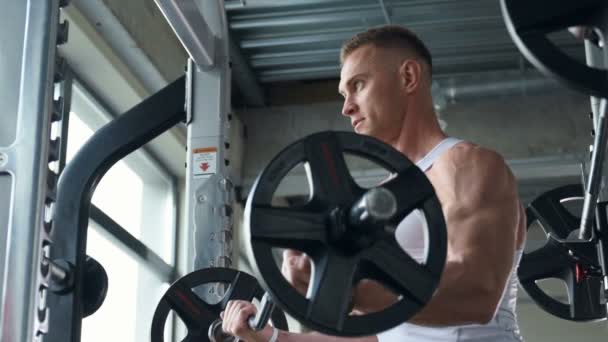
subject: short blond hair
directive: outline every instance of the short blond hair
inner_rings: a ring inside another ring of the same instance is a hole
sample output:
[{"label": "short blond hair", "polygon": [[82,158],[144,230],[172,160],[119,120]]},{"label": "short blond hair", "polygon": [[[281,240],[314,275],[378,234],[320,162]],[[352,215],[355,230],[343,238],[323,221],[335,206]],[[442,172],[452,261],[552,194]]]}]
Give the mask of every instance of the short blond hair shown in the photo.
[{"label": "short blond hair", "polygon": [[343,44],[340,53],[340,63],[343,64],[346,58],[353,52],[359,48],[366,45],[371,44],[377,47],[384,48],[397,48],[406,50],[412,53],[417,57],[423,60],[428,66],[429,76],[432,76],[432,57],[430,52],[424,43],[411,31],[399,25],[384,25],[382,26],[374,27],[357,34]]}]

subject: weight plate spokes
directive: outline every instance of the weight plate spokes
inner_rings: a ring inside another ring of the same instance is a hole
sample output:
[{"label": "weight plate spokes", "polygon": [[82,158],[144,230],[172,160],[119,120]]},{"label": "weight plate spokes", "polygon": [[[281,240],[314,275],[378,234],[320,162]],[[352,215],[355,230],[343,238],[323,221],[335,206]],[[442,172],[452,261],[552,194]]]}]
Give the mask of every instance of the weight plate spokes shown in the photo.
[{"label": "weight plate spokes", "polygon": [[[445,223],[440,204],[430,183],[422,171],[399,152],[375,138],[344,132],[321,132],[307,137],[290,145],[277,155],[261,173],[252,187],[245,209],[245,219],[254,265],[261,276],[261,281],[277,305],[304,324],[318,331],[333,335],[352,336],[371,335],[398,325],[411,317],[425,305],[434,293],[444,266],[447,244]],[[388,220],[362,225],[351,224],[347,216],[351,208],[367,191],[356,184],[349,171],[344,158],[346,152],[375,162],[397,176],[380,185],[395,196],[398,211]],[[427,218],[429,251],[426,263],[420,264],[403,251],[395,240],[394,227],[414,209],[421,209]],[[379,312],[358,316],[349,316],[352,289],[358,281],[365,278],[374,279],[401,296],[397,303]],[[288,248],[302,251],[312,258],[313,265],[308,297],[301,296],[283,277],[273,257],[272,248]],[[297,207],[272,207],[271,202],[277,187],[290,170],[300,163],[305,163],[312,188],[309,200],[305,205]]]},{"label": "weight plate spokes", "polygon": [[[548,238],[545,244],[537,249],[523,254],[518,270],[518,277],[523,288],[537,305],[549,313],[563,319],[574,321],[588,321],[606,319],[606,308],[600,304],[601,278],[589,275],[587,271],[600,269],[597,260],[584,256],[593,254],[596,244],[585,244],[583,248],[573,252],[570,245],[564,242],[569,236],[579,228],[581,218],[574,216],[562,203],[567,200],[583,200],[583,187],[579,184],[565,186],[554,189],[543,194],[533,201],[526,210],[528,230],[535,222],[539,223]],[[556,278],[565,281],[569,299],[569,304],[564,303],[548,294],[538,285],[537,281],[549,278]],[[590,253],[581,253],[588,249]]]},{"label": "weight plate spokes", "polygon": [[[215,320],[219,319],[220,312],[224,310],[229,300],[243,300],[252,301],[256,299],[261,300],[264,291],[255,278],[249,274],[231,269],[219,268],[208,268],[195,271],[184,276],[172,284],[161,299],[154,313],[151,330],[151,342],[163,342],[165,322],[171,310],[175,311],[187,327],[187,335],[181,342],[194,342],[209,341],[208,334],[209,327]],[[201,285],[215,283],[229,284],[227,291],[220,302],[213,304],[207,303],[196,294],[193,289]],[[285,316],[282,311],[274,309],[271,319],[274,326],[280,329],[287,330],[288,328]]]},{"label": "weight plate spokes", "polygon": [[501,0],[502,13],[508,30],[514,42],[525,57],[537,68],[542,72],[588,94],[602,98],[608,93],[608,71],[590,67],[578,61],[561,50],[548,38],[548,34],[578,26],[593,27],[602,31],[605,39],[608,35],[608,3],[604,0],[550,1]]}]

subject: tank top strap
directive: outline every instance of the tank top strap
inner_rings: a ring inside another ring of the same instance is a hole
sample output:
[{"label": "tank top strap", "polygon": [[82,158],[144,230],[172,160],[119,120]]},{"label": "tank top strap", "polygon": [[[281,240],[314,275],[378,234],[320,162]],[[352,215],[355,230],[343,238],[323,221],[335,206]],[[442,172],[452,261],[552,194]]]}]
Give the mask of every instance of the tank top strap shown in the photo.
[{"label": "tank top strap", "polygon": [[463,141],[464,140],[452,137],[447,137],[439,143],[429,152],[422,158],[416,164],[423,172],[428,170],[432,166],[434,162],[443,152],[448,150],[455,145]]}]

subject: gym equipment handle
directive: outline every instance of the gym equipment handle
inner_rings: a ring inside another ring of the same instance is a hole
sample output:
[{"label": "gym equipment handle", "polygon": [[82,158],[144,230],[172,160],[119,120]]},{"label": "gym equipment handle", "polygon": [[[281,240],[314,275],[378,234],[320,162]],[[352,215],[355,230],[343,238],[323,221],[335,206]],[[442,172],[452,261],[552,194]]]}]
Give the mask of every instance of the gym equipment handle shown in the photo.
[{"label": "gym equipment handle", "polygon": [[265,292],[261,300],[261,306],[256,316],[249,317],[249,325],[253,330],[258,331],[263,329],[266,325],[270,318],[275,306],[272,300],[267,292]]}]

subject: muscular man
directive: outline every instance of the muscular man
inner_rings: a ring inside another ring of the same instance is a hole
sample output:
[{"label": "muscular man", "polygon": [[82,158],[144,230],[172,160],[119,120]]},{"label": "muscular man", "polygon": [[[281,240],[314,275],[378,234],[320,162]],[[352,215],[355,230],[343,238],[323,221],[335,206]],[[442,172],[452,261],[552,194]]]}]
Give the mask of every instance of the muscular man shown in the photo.
[{"label": "muscular man", "polygon": [[[448,247],[446,263],[437,291],[425,307],[407,322],[375,336],[354,339],[316,334],[279,333],[278,341],[468,341],[521,341],[515,313],[517,284],[516,269],[520,259],[525,238],[525,214],[519,202],[515,179],[501,156],[492,151],[469,142],[447,137],[438,124],[431,95],[432,63],[429,51],[413,33],[399,26],[383,26],[360,33],[344,44],[341,51],[341,78],[338,91],[344,98],[342,114],[349,118],[356,133],[373,136],[391,145],[417,164],[426,174],[432,184],[441,203],[447,226]],[[255,313],[255,308],[247,302],[233,302],[226,308],[224,329],[248,341],[268,341],[273,332],[271,326],[256,334],[247,328],[246,317]],[[355,310],[361,313],[377,311],[398,300],[395,295],[372,280],[359,282],[354,291]],[[400,223],[395,234],[400,245],[417,260],[424,262],[423,234],[416,233],[426,220],[420,211],[414,211]],[[306,292],[310,275],[310,259],[297,251],[285,251],[283,263],[283,275],[302,293]]]}]

